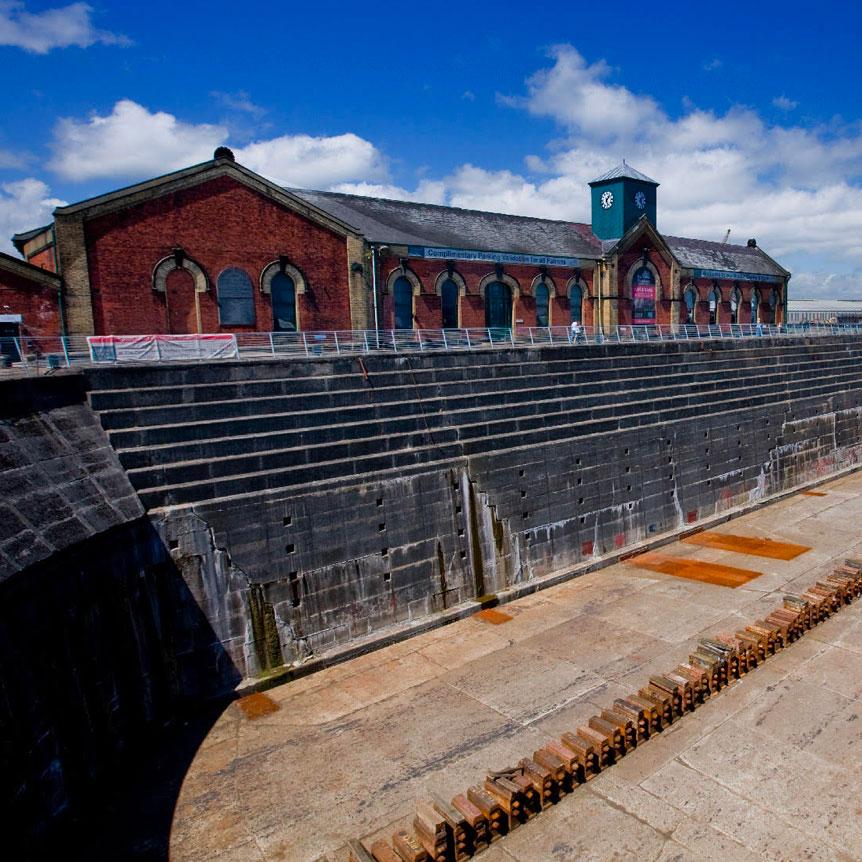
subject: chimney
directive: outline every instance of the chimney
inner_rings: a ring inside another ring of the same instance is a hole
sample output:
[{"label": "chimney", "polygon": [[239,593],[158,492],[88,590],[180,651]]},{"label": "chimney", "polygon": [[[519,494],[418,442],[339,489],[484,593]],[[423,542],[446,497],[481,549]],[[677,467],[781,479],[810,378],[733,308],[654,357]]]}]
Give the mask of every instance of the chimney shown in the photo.
[{"label": "chimney", "polygon": [[755,248],[757,247],[757,243],[755,238],[750,238],[747,242],[747,247],[751,248]]},{"label": "chimney", "polygon": [[233,151],[229,148],[225,146],[218,146],[213,154],[213,160],[225,160],[235,162],[235,157]]}]

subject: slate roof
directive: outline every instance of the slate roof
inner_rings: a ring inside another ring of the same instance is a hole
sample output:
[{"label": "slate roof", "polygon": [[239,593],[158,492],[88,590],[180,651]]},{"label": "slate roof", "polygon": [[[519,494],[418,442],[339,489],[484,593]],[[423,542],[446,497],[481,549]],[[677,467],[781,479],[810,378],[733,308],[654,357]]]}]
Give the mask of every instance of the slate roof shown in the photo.
[{"label": "slate roof", "polygon": [[653,184],[659,186],[658,182],[647,176],[629,165],[624,160],[620,164],[596,179],[590,181],[589,186],[595,184],[611,180],[623,178],[628,178]]},{"label": "slate roof", "polygon": [[718,242],[669,236],[663,237],[682,267],[689,268],[710,269],[734,272],[745,272],[765,275],[784,276],[789,273],[759,248]]},{"label": "slate roof", "polygon": [[601,243],[593,234],[589,225],[459,208],[338,193],[297,189],[289,189],[290,193],[327,212],[361,232],[370,242],[468,249],[542,255],[596,258],[601,255]]}]

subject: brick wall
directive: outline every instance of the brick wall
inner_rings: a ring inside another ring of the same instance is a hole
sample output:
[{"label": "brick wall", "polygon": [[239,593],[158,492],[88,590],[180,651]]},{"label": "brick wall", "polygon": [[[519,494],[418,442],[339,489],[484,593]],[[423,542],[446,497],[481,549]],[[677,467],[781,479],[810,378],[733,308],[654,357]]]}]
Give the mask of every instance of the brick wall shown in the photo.
[{"label": "brick wall", "polygon": [[[129,209],[95,218],[86,223],[87,251],[96,332],[103,333],[145,333],[166,331],[167,319],[164,295],[152,290],[152,270],[177,245],[204,269],[211,285],[208,292],[200,296],[202,331],[266,331],[272,328],[271,298],[259,291],[260,271],[282,253],[304,274],[308,291],[298,299],[300,328],[305,329],[350,329],[351,323],[346,239],[263,197],[230,177],[221,177],[202,184],[151,200]],[[219,273],[227,267],[241,267],[252,280],[256,315],[255,325],[222,327],[219,322],[216,284]],[[190,292],[192,282],[178,274]]]},{"label": "brick wall", "polygon": [[0,268],[0,314],[21,314],[23,318],[21,329],[23,335],[43,336],[60,335],[60,319],[58,303],[58,290],[25,277]]},{"label": "brick wall", "polygon": [[[441,298],[434,292],[437,279],[446,269],[444,261],[410,258],[407,265],[421,282],[421,293],[414,300],[415,327],[425,329],[439,329],[442,324]],[[486,262],[458,261],[454,271],[464,279],[467,294],[460,299],[460,323],[463,328],[485,327],[484,299],[478,288],[481,280],[494,272],[494,264]],[[513,322],[522,321],[519,325],[536,327],[536,310],[532,284],[534,279],[542,273],[539,266],[503,265],[503,273],[516,281],[519,286],[519,296],[514,305]],[[568,326],[570,322],[569,303],[566,286],[574,274],[574,269],[548,267],[547,277],[555,286],[556,296],[551,298],[549,312],[551,325]],[[381,328],[392,328],[394,319],[393,299],[390,293],[382,294]],[[382,286],[384,290],[391,272],[398,266],[398,261],[389,258],[382,261],[380,267]],[[592,301],[586,297],[583,306],[583,321],[585,325],[592,325]],[[592,295],[592,270],[581,270],[581,277],[588,285],[588,293]]]}]

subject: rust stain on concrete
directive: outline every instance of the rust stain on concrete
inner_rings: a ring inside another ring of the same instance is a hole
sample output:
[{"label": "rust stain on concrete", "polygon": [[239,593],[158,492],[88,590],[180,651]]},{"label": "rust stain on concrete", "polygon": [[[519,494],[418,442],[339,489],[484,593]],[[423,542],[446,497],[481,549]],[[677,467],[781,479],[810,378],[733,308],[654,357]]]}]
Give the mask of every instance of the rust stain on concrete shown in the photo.
[{"label": "rust stain on concrete", "polygon": [[759,576],[762,572],[669,556],[656,553],[647,553],[638,557],[628,564],[641,568],[677,577],[733,588],[738,587]]},{"label": "rust stain on concrete", "polygon": [[273,699],[264,693],[259,692],[240,698],[237,703],[247,719],[254,720],[277,711],[280,707]]},{"label": "rust stain on concrete", "polygon": [[509,621],[513,618],[511,615],[492,609],[486,609],[478,612],[474,615],[475,618],[494,625],[499,625]]},{"label": "rust stain on concrete", "polygon": [[826,492],[807,490],[809,491],[805,491],[799,492],[803,495],[806,496],[819,497],[823,497],[828,496]]},{"label": "rust stain on concrete", "polygon": [[791,543],[781,542],[766,538],[740,536],[715,532],[702,532],[682,539],[684,543],[781,560],[791,560],[810,550],[810,547]]}]

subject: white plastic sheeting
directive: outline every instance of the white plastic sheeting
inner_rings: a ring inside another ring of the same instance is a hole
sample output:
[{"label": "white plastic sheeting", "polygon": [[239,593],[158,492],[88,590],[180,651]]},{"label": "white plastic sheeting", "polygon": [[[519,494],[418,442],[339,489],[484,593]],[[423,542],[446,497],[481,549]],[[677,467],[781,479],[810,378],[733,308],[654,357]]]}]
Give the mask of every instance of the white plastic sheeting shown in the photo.
[{"label": "white plastic sheeting", "polygon": [[232,334],[168,335],[155,335],[91,336],[87,338],[91,360],[97,363],[177,361],[238,358],[237,337]]}]

